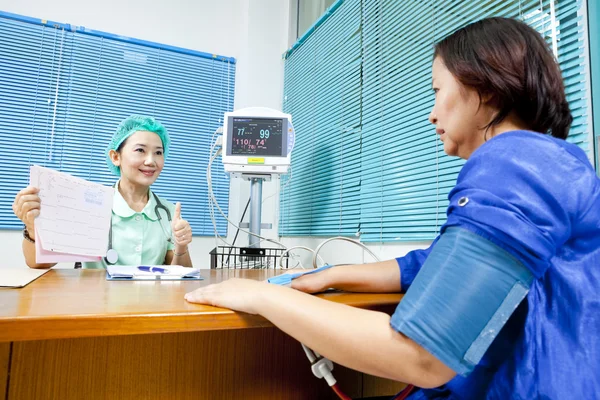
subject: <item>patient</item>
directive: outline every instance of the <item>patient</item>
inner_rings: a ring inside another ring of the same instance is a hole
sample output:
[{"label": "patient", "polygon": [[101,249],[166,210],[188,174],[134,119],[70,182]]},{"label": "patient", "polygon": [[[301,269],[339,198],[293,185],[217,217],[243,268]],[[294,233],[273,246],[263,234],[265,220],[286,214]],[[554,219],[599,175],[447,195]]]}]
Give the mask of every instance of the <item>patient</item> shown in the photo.
[{"label": "patient", "polygon": [[[360,371],[401,381],[422,388],[414,391],[409,399],[595,399],[600,391],[600,230],[600,182],[586,155],[579,147],[566,141],[572,120],[560,69],[543,37],[525,23],[513,19],[489,18],[467,25],[436,44],[432,67],[432,88],[436,99],[429,118],[447,154],[467,159],[449,196],[448,219],[430,249],[414,251],[399,259],[371,265],[339,266],[293,280],[292,289],[258,281],[234,279],[194,290],[185,297],[189,302],[207,304],[260,315],[302,343],[335,362]],[[345,306],[307,294],[330,288],[363,292],[407,292],[392,317],[384,313]]]}]

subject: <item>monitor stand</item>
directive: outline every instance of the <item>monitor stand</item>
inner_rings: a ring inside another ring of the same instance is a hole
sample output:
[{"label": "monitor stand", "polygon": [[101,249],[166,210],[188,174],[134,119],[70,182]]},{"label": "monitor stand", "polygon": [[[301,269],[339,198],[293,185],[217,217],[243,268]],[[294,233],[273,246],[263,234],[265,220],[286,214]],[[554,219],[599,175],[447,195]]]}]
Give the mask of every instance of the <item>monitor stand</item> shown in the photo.
[{"label": "monitor stand", "polygon": [[[260,235],[261,231],[261,228],[268,229],[272,229],[272,224],[269,223],[261,224],[262,204],[262,187],[263,181],[271,181],[272,177],[271,175],[257,174],[241,174],[242,179],[250,181],[250,210],[249,223],[242,223],[241,228],[249,228],[250,232],[256,235]],[[249,248],[260,248],[260,239],[250,234],[248,238]]]}]

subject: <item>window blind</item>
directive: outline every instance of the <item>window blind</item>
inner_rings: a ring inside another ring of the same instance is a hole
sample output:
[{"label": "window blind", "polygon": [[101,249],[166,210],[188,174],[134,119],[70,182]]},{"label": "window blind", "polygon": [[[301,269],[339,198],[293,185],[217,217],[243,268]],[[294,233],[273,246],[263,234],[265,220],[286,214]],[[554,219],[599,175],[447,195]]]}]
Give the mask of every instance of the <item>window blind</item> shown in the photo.
[{"label": "window blind", "polygon": [[[417,241],[434,239],[445,220],[448,192],[454,185],[464,161],[446,156],[433,127],[427,119],[434,101],[431,85],[431,66],[434,43],[466,24],[487,17],[498,16],[519,18],[538,30],[555,50],[562,69],[568,98],[574,119],[568,140],[580,146],[593,158],[593,146],[590,121],[586,47],[584,38],[586,29],[581,1],[568,0],[474,1],[437,1],[346,0],[337,2],[287,54],[284,89],[286,112],[292,113],[298,137],[292,160],[294,176],[282,192],[281,228],[283,236],[330,235],[359,233],[363,242]],[[347,181],[348,169],[337,158],[326,164],[318,163],[320,133],[324,121],[336,120],[338,127],[347,129],[349,118],[334,113],[342,97],[336,85],[324,78],[333,75],[341,79],[341,72],[356,64],[360,70],[360,80],[351,81],[360,97],[355,104],[359,104],[355,141],[361,160],[355,164],[359,172],[352,181],[358,184],[358,194],[345,202],[337,201],[325,215],[313,212],[318,207],[323,207],[324,196],[336,197]],[[335,58],[336,64],[317,54],[331,54],[346,37],[340,25],[344,11],[360,4],[359,56],[347,60]],[[349,212],[358,212],[359,222],[350,229],[349,222],[356,223],[356,219],[346,218]],[[317,182],[327,182],[328,186],[319,186]],[[343,232],[339,226],[348,226]]]},{"label": "window blind", "polygon": [[[13,161],[2,164],[0,195],[0,228],[17,228],[22,225],[9,209],[17,191],[27,185],[30,164],[40,164],[92,181],[107,185],[113,184],[117,178],[111,175],[105,164],[105,149],[120,121],[131,114],[151,115],[166,126],[171,136],[170,156],[161,175],[151,189],[172,202],[182,201],[182,214],[190,223],[195,235],[212,235],[214,231],[208,213],[208,195],[205,173],[209,158],[210,141],[213,133],[222,123],[223,113],[233,109],[235,63],[234,59],[125,38],[68,25],[53,23],[38,23],[34,20],[3,15],[0,19],[0,76],[2,96],[0,111],[0,144]],[[229,181],[220,164],[215,162],[213,169],[214,193],[225,211],[228,205]],[[219,214],[216,227],[221,235],[226,235],[227,223]]]}]

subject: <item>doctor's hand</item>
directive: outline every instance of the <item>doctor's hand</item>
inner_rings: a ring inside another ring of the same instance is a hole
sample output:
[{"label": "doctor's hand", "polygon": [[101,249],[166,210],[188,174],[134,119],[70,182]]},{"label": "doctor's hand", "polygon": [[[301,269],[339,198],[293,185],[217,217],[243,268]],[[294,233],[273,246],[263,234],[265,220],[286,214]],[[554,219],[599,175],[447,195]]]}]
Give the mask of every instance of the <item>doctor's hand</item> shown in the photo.
[{"label": "doctor's hand", "polygon": [[39,195],[39,189],[34,187],[29,186],[21,191],[17,194],[12,206],[13,211],[18,218],[25,224],[30,235],[34,235],[34,220],[40,213],[40,209],[41,201]]},{"label": "doctor's hand", "polygon": [[172,231],[176,246],[182,249],[186,247],[192,240],[192,231],[188,221],[182,219],[181,214],[181,203],[176,203],[175,213],[171,223]]},{"label": "doctor's hand", "polygon": [[248,279],[233,278],[223,282],[202,287],[186,294],[184,299],[192,303],[204,304],[253,314],[258,314],[258,305],[261,301],[260,298],[270,291],[274,285],[264,282]]}]

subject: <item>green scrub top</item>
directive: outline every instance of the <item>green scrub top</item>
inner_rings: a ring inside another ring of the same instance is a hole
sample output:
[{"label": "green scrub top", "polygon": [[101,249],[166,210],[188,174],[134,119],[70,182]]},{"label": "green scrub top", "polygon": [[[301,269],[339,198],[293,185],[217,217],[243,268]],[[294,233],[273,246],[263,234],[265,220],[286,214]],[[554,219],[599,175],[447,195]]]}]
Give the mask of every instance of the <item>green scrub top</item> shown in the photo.
[{"label": "green scrub top", "polygon": [[[167,240],[172,237],[171,223],[164,208],[157,207],[156,198],[149,189],[149,201],[141,212],[137,212],[131,209],[117,188],[115,189],[111,219],[112,227],[112,248],[117,251],[118,257],[117,265],[164,265],[167,251],[174,249],[174,243]],[[103,259],[99,262],[82,262],[82,268],[95,269],[106,268],[107,262]],[[175,205],[159,197],[160,203],[168,209],[172,218],[175,212]],[[162,220],[158,219],[156,212],[160,213]]]}]

